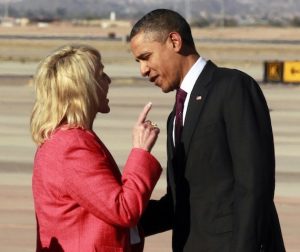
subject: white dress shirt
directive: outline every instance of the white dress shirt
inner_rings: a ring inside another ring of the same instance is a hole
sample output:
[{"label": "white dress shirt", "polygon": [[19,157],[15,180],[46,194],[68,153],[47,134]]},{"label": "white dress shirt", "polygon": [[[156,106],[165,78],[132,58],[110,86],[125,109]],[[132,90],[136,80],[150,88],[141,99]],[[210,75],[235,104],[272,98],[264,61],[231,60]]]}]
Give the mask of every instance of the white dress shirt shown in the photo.
[{"label": "white dress shirt", "polygon": [[[180,83],[180,88],[186,92],[187,94],[184,104],[183,113],[183,125],[184,125],[187,109],[191,93],[196,82],[196,81],[201,73],[207,62],[203,57],[199,57],[199,58],[194,64],[188,72],[184,78],[181,84]],[[175,146],[175,119],[174,117],[173,128],[173,142]]]}]

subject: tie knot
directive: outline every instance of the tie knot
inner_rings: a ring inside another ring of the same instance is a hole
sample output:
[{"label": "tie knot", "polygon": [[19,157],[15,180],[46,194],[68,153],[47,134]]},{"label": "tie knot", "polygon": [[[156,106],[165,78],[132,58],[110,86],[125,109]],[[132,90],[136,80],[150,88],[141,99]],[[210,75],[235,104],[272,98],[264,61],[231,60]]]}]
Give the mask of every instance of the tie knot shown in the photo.
[{"label": "tie knot", "polygon": [[176,102],[180,102],[182,103],[184,102],[187,95],[187,94],[188,93],[183,90],[179,88],[177,91],[176,96]]}]

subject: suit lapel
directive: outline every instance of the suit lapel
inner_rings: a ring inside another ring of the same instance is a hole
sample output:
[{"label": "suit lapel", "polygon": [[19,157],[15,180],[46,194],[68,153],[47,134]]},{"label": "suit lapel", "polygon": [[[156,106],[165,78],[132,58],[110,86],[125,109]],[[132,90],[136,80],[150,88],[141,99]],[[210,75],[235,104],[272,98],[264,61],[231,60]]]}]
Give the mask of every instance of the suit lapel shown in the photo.
[{"label": "suit lapel", "polygon": [[185,150],[185,153],[188,153],[191,139],[193,135],[196,126],[200,118],[201,112],[204,104],[206,100],[207,95],[210,89],[208,88],[212,78],[212,75],[216,67],[211,61],[208,61],[202,72],[198,78],[192,91],[189,102],[186,115],[185,120],[184,126],[182,134],[182,138]]}]

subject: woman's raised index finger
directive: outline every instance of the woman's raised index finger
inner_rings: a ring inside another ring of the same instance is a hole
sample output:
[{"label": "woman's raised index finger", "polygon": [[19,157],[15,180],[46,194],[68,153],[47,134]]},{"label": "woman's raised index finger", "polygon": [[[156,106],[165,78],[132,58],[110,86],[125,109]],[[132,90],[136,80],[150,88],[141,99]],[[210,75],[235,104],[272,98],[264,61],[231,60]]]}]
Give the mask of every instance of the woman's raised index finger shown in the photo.
[{"label": "woman's raised index finger", "polygon": [[144,123],[148,113],[150,110],[152,106],[152,102],[150,102],[146,104],[143,109],[138,118],[138,121],[136,122],[140,123]]}]

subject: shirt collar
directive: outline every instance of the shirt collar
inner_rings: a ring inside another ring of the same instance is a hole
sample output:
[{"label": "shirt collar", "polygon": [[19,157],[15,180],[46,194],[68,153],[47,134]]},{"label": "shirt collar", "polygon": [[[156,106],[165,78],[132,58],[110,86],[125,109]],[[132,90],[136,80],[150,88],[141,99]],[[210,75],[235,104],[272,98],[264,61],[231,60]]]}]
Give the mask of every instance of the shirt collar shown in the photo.
[{"label": "shirt collar", "polygon": [[202,57],[199,57],[199,58],[194,64],[185,76],[180,86],[181,90],[182,89],[189,94],[191,93],[194,86],[205,65],[207,61]]}]

